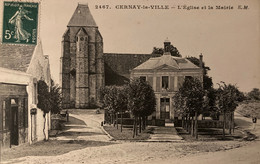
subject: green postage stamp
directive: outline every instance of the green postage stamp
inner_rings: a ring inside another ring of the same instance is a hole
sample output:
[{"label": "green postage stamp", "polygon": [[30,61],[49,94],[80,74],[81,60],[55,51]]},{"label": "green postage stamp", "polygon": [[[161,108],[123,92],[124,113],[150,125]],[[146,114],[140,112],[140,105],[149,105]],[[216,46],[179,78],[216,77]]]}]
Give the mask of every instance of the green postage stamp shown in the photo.
[{"label": "green postage stamp", "polygon": [[37,44],[37,40],[38,12],[38,3],[24,2],[4,2],[3,24],[3,38],[2,42],[4,43],[21,44]]}]

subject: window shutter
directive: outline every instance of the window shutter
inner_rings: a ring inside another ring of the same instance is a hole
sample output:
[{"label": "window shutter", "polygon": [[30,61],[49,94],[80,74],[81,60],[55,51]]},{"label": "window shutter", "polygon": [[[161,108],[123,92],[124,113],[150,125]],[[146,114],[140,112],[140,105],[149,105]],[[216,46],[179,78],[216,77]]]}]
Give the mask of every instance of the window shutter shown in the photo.
[{"label": "window shutter", "polygon": [[174,91],[174,77],[172,76],[170,76],[170,87],[169,87],[171,92]]},{"label": "window shutter", "polygon": [[156,91],[159,92],[160,92],[160,87],[161,89],[160,82],[160,77],[156,77]]},{"label": "window shutter", "polygon": [[184,76],[178,76],[178,87],[180,88],[182,85],[184,81]]},{"label": "window shutter", "polygon": [[148,77],[147,80],[150,86],[153,87],[153,77]]}]

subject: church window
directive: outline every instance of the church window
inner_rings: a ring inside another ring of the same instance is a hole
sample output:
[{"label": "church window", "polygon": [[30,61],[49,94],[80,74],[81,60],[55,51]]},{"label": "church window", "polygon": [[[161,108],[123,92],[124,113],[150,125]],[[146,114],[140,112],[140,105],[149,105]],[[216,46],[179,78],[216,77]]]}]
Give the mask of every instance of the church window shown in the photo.
[{"label": "church window", "polygon": [[84,37],[80,37],[80,41],[84,41]]},{"label": "church window", "polygon": [[167,76],[162,76],[162,89],[163,89],[167,90],[169,85],[169,77]]}]

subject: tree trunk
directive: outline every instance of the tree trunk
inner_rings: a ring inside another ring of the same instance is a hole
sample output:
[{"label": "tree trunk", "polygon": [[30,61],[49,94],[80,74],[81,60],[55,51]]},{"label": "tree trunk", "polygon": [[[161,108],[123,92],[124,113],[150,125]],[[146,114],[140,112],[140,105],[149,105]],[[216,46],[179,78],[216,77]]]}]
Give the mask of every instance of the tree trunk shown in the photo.
[{"label": "tree trunk", "polygon": [[146,128],[146,116],[142,117],[142,130],[145,130]]},{"label": "tree trunk", "polygon": [[198,113],[196,110],[195,115],[195,138],[198,139]]},{"label": "tree trunk", "polygon": [[182,128],[184,128],[184,117],[182,115]]},{"label": "tree trunk", "polygon": [[118,130],[118,111],[116,114],[116,124]]},{"label": "tree trunk", "polygon": [[135,119],[136,120],[134,116],[133,129],[133,139],[135,136],[135,123],[136,125],[135,121],[136,123]]},{"label": "tree trunk", "polygon": [[233,134],[232,133],[232,112],[230,112],[229,121],[229,135]]},{"label": "tree trunk", "polygon": [[113,122],[112,113],[110,115],[110,124],[109,122],[110,125],[114,123]]},{"label": "tree trunk", "polygon": [[232,122],[233,134],[234,132],[235,127],[234,118],[234,112],[232,112]]},{"label": "tree trunk", "polygon": [[123,121],[122,110],[121,112],[121,131],[122,133],[123,125]]},{"label": "tree trunk", "polygon": [[43,128],[44,140],[48,140],[46,138],[45,130],[46,118],[46,113],[44,113],[43,117],[44,115],[44,124]]},{"label": "tree trunk", "polygon": [[190,135],[191,132],[191,125],[190,116],[188,114],[187,126],[187,130]]},{"label": "tree trunk", "polygon": [[138,134],[138,118],[137,116],[135,121],[136,127],[136,137]]},{"label": "tree trunk", "polygon": [[141,117],[139,117],[139,133],[143,132],[142,131],[142,126]]},{"label": "tree trunk", "polygon": [[226,114],[227,113],[223,112],[224,116],[223,114],[223,138],[225,138],[225,134],[226,122]]},{"label": "tree trunk", "polygon": [[191,126],[191,136],[194,137],[194,117],[192,115]]}]

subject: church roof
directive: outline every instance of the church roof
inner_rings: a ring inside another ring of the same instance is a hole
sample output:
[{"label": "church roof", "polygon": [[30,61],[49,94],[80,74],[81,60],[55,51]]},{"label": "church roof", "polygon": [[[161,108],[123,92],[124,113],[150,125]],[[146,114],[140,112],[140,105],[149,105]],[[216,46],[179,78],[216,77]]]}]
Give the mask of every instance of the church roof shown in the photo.
[{"label": "church roof", "polygon": [[0,67],[19,71],[26,72],[29,66],[34,52],[35,46],[36,45],[26,45],[28,46],[21,45],[15,44],[17,45],[1,44],[0,45]]},{"label": "church roof", "polygon": [[180,70],[185,69],[198,69],[199,67],[195,65],[187,59],[185,58],[171,56],[169,52],[166,52],[165,54],[159,57],[151,58],[145,62],[134,68],[133,70],[151,70],[160,68],[164,66],[167,66],[176,69]]},{"label": "church roof", "polygon": [[68,24],[67,26],[69,27],[70,26],[82,26],[97,27],[96,23],[89,9],[88,5],[82,4],[78,4],[78,5]]}]

